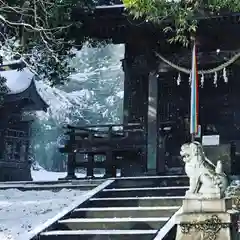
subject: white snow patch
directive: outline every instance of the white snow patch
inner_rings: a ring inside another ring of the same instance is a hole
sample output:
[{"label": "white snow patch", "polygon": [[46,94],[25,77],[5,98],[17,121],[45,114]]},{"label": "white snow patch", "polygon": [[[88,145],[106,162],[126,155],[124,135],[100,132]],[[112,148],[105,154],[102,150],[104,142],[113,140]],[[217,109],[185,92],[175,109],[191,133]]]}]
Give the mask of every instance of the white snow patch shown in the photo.
[{"label": "white snow patch", "polygon": [[0,240],[19,240],[28,239],[28,233],[40,224],[44,223],[44,222],[53,217],[70,204],[75,201],[82,197],[83,192],[78,190],[63,189],[59,192],[45,191],[27,191],[23,192],[16,189],[11,189],[7,190],[0,190]]},{"label": "white snow patch", "polygon": [[16,70],[1,71],[0,75],[5,78],[6,78],[6,85],[8,88],[10,92],[9,94],[13,94],[20,93],[27,89],[30,85],[32,81],[32,79],[34,75],[29,69],[25,68],[24,69],[20,71]]},{"label": "white snow patch", "polygon": [[53,172],[47,171],[43,169],[41,169],[37,171],[32,169],[31,172],[32,177],[33,181],[56,181],[60,178],[62,178],[66,177],[67,173],[65,172]]},{"label": "white snow patch", "polygon": [[[16,189],[10,189],[6,190],[0,190],[0,240],[27,240],[29,232],[41,224],[52,218],[73,202],[82,198],[84,191],[68,189],[63,189],[58,192],[48,191],[20,191]],[[36,181],[54,181],[66,176],[67,172],[49,172],[44,169],[36,162],[33,166],[31,171],[33,180]],[[77,177],[84,177],[86,174],[77,173]]]},{"label": "white snow patch", "polygon": [[[31,169],[31,173],[33,181],[56,181],[60,178],[63,178],[67,176],[67,172],[52,172],[44,170],[45,169],[35,170]],[[78,178],[82,178],[86,177],[86,173],[80,173],[76,172],[75,174]],[[104,173],[100,174],[94,174],[95,177],[103,177]],[[119,177],[119,172],[118,175]]]},{"label": "white snow patch", "polygon": [[116,93],[116,96],[120,98],[121,99],[125,98],[124,97],[124,91],[120,91]]}]

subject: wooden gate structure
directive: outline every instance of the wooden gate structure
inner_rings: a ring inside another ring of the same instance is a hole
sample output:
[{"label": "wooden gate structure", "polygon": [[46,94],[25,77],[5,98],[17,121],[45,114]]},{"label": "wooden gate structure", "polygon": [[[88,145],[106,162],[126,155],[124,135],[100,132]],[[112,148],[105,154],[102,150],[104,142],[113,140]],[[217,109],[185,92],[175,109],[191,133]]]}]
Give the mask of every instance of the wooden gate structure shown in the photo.
[{"label": "wooden gate structure", "polygon": [[[163,30],[166,25],[157,26],[152,23],[141,20],[135,20],[127,13],[120,1],[101,1],[102,3],[90,12],[77,8],[73,12],[72,19],[77,22],[81,21],[82,25],[80,29],[73,28],[71,32],[72,37],[76,39],[78,44],[82,44],[84,38],[89,37],[98,41],[109,41],[115,44],[125,44],[125,54],[122,64],[124,74],[124,108],[123,113],[125,126],[133,123],[142,125],[146,133],[142,135],[146,141],[145,151],[146,157],[145,170],[150,174],[162,174],[171,168],[181,168],[181,164],[178,156],[180,145],[188,141],[189,101],[189,74],[183,73],[179,67],[191,69],[191,48],[185,48],[178,44],[169,44],[168,37]],[[237,59],[233,64],[228,64],[227,68],[228,84],[223,78],[223,74],[219,74],[216,88],[216,77],[214,72],[205,74],[204,87],[200,89],[200,122],[203,134],[213,134],[214,130],[220,137],[220,144],[229,145],[228,149],[232,164],[238,157],[237,151],[240,138],[239,97],[240,84],[238,80],[240,63]],[[225,15],[199,19],[199,25],[196,37],[199,69],[212,69],[229,61],[237,52],[240,47],[239,14]],[[233,173],[239,173],[240,165],[235,165]],[[156,52],[169,61],[168,62],[156,56]],[[179,73],[181,77],[181,84],[177,85]]]}]

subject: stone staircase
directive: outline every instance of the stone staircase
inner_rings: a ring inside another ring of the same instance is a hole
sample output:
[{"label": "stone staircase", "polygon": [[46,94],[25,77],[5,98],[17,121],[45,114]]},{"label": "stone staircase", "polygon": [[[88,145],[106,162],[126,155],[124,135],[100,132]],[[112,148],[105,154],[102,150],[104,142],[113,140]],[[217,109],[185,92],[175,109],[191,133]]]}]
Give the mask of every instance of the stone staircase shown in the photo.
[{"label": "stone staircase", "polygon": [[168,221],[173,214],[179,209],[182,204],[182,199],[188,187],[188,178],[185,176],[163,176],[161,177],[137,177],[121,178],[117,179],[105,188],[98,192],[90,198],[44,231],[39,234],[39,237],[33,239],[48,240],[74,240],[78,239],[85,240],[128,240],[132,239],[145,240],[150,240],[155,239],[159,231]]}]

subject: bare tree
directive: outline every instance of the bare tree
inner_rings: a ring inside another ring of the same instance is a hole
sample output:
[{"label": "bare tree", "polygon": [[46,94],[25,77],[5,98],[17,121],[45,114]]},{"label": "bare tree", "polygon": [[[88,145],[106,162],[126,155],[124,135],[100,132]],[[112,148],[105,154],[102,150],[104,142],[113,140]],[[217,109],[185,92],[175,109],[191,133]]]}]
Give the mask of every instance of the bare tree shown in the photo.
[{"label": "bare tree", "polygon": [[74,43],[74,41],[69,38],[70,34],[69,33],[73,24],[71,21],[71,12],[74,7],[78,5],[87,5],[83,0],[77,1],[71,0],[27,0],[23,2],[18,0],[0,0],[0,55],[3,59],[8,60],[15,58],[21,59],[26,64],[42,78],[46,78],[53,85],[62,84],[66,81],[68,76],[73,70],[73,69],[69,67],[69,60],[72,56],[71,49]]}]

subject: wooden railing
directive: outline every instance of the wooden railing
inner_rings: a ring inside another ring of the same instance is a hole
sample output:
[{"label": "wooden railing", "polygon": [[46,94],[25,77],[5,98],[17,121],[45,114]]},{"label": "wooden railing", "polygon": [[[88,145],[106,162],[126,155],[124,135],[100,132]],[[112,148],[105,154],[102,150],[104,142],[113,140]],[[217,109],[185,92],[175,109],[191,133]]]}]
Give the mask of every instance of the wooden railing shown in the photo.
[{"label": "wooden railing", "polygon": [[[67,162],[68,172],[67,178],[71,179],[75,178],[75,169],[78,167],[82,167],[87,169],[87,177],[91,179],[94,175],[94,168],[105,168],[105,177],[116,177],[116,169],[120,168],[124,165],[130,165],[132,160],[141,165],[142,171],[145,172],[147,164],[146,157],[146,133],[144,128],[141,124],[135,123],[131,123],[126,125],[99,125],[75,126],[71,126],[69,125],[65,127],[68,138],[63,148],[60,148],[60,152],[68,154]],[[102,156],[103,161],[95,161],[94,156]],[[85,158],[77,159],[78,154],[86,156]]]}]

